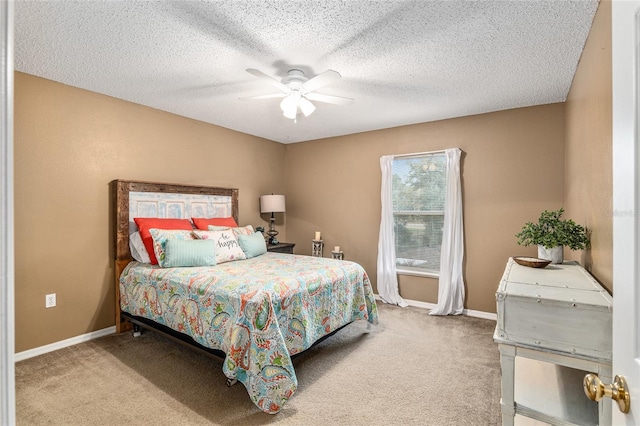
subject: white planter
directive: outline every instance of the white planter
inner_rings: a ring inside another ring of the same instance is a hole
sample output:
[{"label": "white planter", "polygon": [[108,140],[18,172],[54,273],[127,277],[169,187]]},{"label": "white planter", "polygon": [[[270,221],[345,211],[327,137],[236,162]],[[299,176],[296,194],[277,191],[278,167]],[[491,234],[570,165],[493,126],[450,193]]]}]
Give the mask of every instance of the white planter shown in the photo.
[{"label": "white planter", "polygon": [[550,260],[552,264],[559,264],[563,263],[563,246],[558,246],[548,249],[541,245],[538,245],[538,258]]}]

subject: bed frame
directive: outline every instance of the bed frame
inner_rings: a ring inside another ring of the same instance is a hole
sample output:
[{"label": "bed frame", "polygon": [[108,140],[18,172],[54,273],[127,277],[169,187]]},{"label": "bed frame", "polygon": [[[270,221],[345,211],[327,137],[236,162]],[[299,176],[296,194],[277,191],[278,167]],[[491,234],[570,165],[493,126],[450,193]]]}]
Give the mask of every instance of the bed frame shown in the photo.
[{"label": "bed frame", "polygon": [[[134,329],[134,325],[149,328],[156,328],[164,334],[168,333],[169,329],[163,330],[158,324],[121,312],[120,305],[119,280],[121,274],[124,269],[133,259],[130,252],[129,243],[130,227],[134,227],[132,212],[132,203],[137,202],[144,204],[141,209],[145,207],[154,212],[153,217],[178,217],[191,218],[192,206],[206,209],[207,197],[227,197],[228,207],[221,210],[223,215],[232,216],[238,223],[238,189],[214,187],[182,185],[139,181],[116,180],[111,182],[114,211],[115,263],[115,315],[116,333],[120,333]],[[190,201],[177,200],[170,194],[191,194]],[[149,195],[149,200],[135,201],[133,195],[140,196],[141,192]],[[170,333],[174,339],[185,340],[179,333]],[[216,217],[215,209],[209,208],[208,217]],[[177,208],[172,210],[174,214],[179,209],[179,215],[170,214],[172,206]],[[204,202],[197,201],[199,196],[203,196]],[[161,194],[169,194],[166,199],[161,198]]]}]

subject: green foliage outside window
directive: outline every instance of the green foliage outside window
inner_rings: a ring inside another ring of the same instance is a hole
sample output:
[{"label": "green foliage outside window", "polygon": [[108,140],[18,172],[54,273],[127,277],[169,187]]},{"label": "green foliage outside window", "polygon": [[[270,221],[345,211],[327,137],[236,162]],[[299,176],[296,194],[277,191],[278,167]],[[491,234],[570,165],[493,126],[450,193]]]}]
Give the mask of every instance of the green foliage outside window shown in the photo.
[{"label": "green foliage outside window", "polygon": [[430,270],[439,270],[443,223],[444,219],[444,208],[446,184],[446,159],[444,155],[427,155],[418,157],[401,158],[394,160],[393,173],[393,203],[396,244],[396,254],[398,266],[407,266]]}]

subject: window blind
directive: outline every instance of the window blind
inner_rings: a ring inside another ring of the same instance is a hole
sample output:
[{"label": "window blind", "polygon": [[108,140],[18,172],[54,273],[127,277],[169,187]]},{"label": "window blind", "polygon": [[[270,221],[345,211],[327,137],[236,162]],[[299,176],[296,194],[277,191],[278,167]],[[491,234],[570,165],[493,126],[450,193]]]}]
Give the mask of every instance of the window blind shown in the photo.
[{"label": "window blind", "polygon": [[402,267],[416,268],[427,271],[439,271],[441,246],[444,221],[444,209],[446,185],[446,158],[444,154],[427,154],[417,156],[395,158],[393,165],[393,197],[394,227],[396,250],[397,266]]}]

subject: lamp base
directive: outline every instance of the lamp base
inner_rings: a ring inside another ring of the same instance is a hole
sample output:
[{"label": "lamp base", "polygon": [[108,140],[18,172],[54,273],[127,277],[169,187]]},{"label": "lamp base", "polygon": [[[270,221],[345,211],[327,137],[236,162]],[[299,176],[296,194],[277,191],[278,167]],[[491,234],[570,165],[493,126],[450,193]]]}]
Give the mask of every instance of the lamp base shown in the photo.
[{"label": "lamp base", "polygon": [[272,212],[272,216],[270,220],[270,224],[269,229],[266,233],[268,236],[268,244],[273,245],[277,245],[279,241],[275,238],[279,233],[275,228],[275,218]]}]

